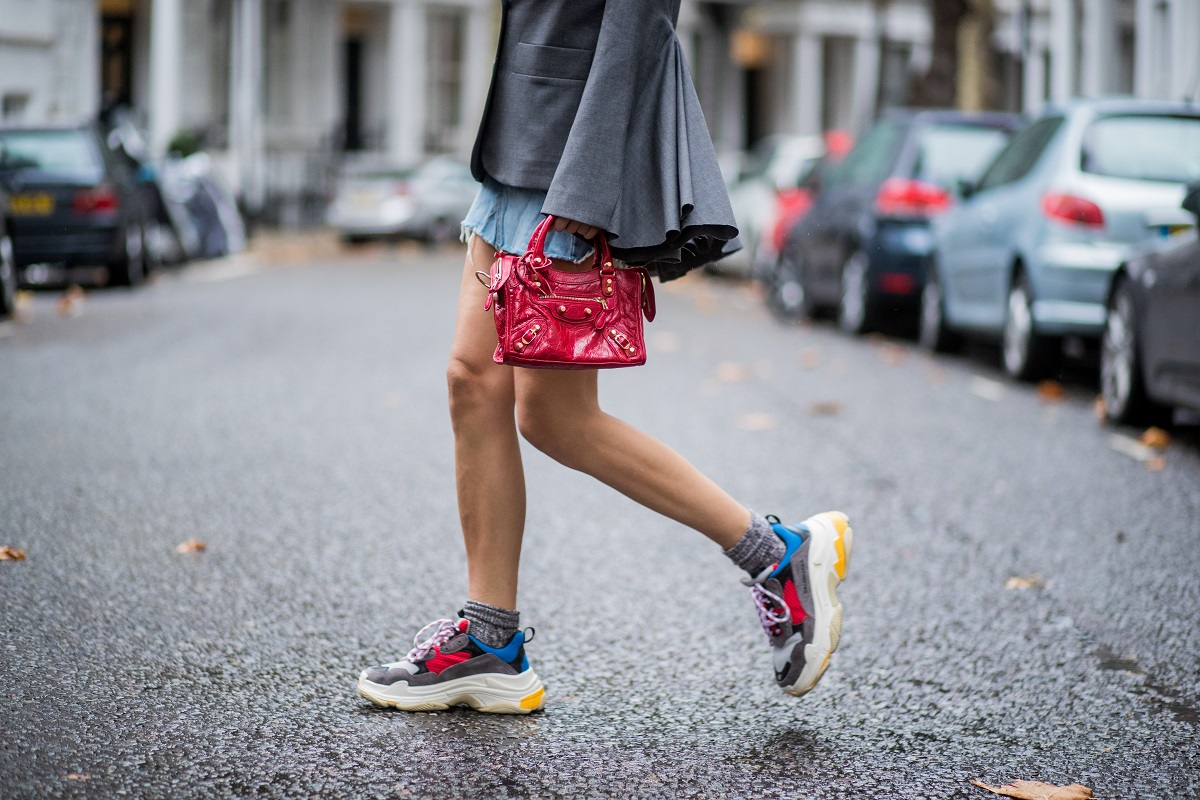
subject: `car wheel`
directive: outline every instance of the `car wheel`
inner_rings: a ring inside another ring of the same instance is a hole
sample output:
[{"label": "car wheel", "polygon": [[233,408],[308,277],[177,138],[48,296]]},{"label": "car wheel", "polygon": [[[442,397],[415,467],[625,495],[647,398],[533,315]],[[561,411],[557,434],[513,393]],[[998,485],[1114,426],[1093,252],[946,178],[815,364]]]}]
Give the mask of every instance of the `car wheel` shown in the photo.
[{"label": "car wheel", "polygon": [[1105,416],[1110,421],[1129,424],[1164,421],[1170,410],[1150,400],[1146,393],[1143,377],[1135,309],[1130,289],[1123,279],[1115,289],[1109,303],[1101,347],[1101,394]]},{"label": "car wheel", "polygon": [[841,294],[838,311],[838,324],[846,332],[856,334],[867,333],[874,326],[874,312],[870,304],[869,259],[866,253],[857,249],[849,258],[843,266],[841,278]]},{"label": "car wheel", "polygon": [[920,299],[920,310],[918,339],[921,346],[933,352],[946,353],[957,350],[962,341],[957,333],[949,329],[945,317],[945,301],[935,265],[930,264]]},{"label": "car wheel", "polygon": [[111,269],[111,282],[116,285],[135,287],[144,282],[146,275],[146,267],[147,259],[145,243],[145,231],[140,227],[129,227],[125,233],[125,251],[123,259]]},{"label": "car wheel", "polygon": [[1034,380],[1045,376],[1052,370],[1059,352],[1059,340],[1036,334],[1032,309],[1033,299],[1025,275],[1019,275],[1010,288],[1008,295],[1002,342],[1002,355],[1004,368],[1010,376],[1022,380]]},{"label": "car wheel", "polygon": [[4,235],[0,240],[0,318],[5,318],[11,315],[15,309],[15,297],[17,285],[17,275],[14,252],[11,237]]},{"label": "car wheel", "polygon": [[767,303],[773,314],[780,320],[786,322],[793,322],[813,315],[814,309],[809,295],[803,281],[801,266],[788,258],[781,256],[767,279]]}]

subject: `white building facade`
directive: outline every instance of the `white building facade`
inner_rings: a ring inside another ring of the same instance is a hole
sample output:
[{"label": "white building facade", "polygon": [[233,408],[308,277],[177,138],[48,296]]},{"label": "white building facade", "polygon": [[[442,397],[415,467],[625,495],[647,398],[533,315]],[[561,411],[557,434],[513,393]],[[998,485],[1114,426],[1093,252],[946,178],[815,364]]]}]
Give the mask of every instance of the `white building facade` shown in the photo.
[{"label": "white building facade", "polygon": [[[250,209],[261,209],[276,198],[318,193],[345,154],[362,152],[404,164],[439,151],[467,157],[485,97],[499,20],[499,0],[0,0],[0,123],[83,121],[116,104],[133,108],[148,130],[152,152],[159,155],[180,135],[199,141],[216,158]],[[719,153],[738,153],[762,136],[774,133],[813,134],[832,129],[857,130],[884,106],[901,105],[930,60],[931,24],[927,0],[684,0],[679,31]],[[1043,104],[1076,95],[1131,94],[1149,98],[1196,98],[1200,82],[1200,0],[994,0],[995,77],[1001,88],[1000,106],[1035,113]]]}]

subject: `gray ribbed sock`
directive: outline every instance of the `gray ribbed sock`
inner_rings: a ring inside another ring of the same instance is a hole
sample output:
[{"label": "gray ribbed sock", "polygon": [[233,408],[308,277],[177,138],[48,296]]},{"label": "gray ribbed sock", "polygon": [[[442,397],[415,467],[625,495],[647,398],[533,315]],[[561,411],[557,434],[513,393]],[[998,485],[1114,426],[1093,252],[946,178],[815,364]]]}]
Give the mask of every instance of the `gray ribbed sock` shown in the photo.
[{"label": "gray ribbed sock", "polygon": [[469,599],[464,606],[462,614],[470,623],[469,634],[490,647],[501,648],[508,644],[516,633],[519,626],[519,612],[501,608]]},{"label": "gray ribbed sock", "polygon": [[723,552],[738,566],[748,572],[751,577],[755,577],[770,565],[778,563],[786,551],[786,546],[781,538],[776,534],[768,521],[758,513],[753,512],[748,529],[735,545]]}]

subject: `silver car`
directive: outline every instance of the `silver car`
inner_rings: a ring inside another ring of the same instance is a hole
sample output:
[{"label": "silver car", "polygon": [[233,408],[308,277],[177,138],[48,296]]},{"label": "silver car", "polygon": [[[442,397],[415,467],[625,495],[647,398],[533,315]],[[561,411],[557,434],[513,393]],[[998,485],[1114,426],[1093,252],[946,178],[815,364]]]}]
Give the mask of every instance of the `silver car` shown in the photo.
[{"label": "silver car", "polygon": [[1002,150],[974,186],[964,187],[966,200],[935,222],[936,264],[921,296],[921,342],[934,350],[948,349],[963,332],[1001,338],[1004,369],[1015,378],[1034,379],[1054,369],[1065,335],[1098,339],[1102,333],[1114,274],[1135,245],[1191,227],[1195,221],[1180,205],[1188,183],[1200,179],[1200,108],[1188,105],[1125,100],[1079,101],[1046,112]]},{"label": "silver car", "polygon": [[729,188],[729,197],[739,232],[742,249],[712,265],[713,271],[751,278],[760,265],[774,262],[776,256],[770,234],[778,209],[780,191],[797,188],[825,153],[824,140],[818,136],[775,135],[759,141],[751,155],[748,168]]},{"label": "silver car", "polygon": [[467,166],[447,157],[436,157],[415,168],[405,168],[376,164],[359,164],[347,168],[339,182],[335,198],[327,213],[327,221],[345,241],[356,242],[375,238],[392,237],[417,238],[433,242],[445,242],[457,235],[459,224],[472,204],[478,188]]}]

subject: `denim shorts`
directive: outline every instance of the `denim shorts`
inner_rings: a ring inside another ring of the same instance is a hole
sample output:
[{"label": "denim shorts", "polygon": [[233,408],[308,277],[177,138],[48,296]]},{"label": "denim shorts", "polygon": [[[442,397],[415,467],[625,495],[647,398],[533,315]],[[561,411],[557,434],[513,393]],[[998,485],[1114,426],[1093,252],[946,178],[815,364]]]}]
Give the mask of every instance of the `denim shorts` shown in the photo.
[{"label": "denim shorts", "polygon": [[[534,230],[544,217],[541,210],[546,198],[546,191],[515,188],[504,185],[488,177],[484,181],[471,207],[462,223],[462,239],[466,244],[473,233],[498,250],[506,253],[519,255],[525,252]],[[592,254],[592,245],[587,241],[569,233],[552,231],[546,240],[545,253],[551,259],[580,262]]]}]

